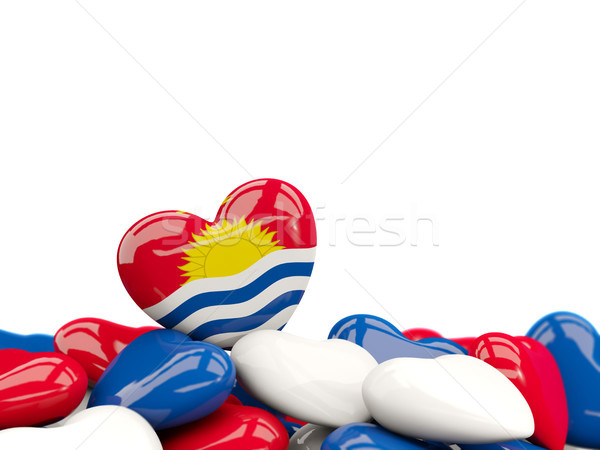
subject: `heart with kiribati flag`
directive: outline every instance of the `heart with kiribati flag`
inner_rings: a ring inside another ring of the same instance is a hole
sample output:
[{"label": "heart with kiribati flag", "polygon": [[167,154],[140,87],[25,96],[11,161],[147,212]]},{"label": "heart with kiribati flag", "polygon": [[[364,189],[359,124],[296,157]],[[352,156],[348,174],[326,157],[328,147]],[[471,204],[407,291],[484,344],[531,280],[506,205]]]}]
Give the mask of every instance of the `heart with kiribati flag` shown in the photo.
[{"label": "heart with kiribati flag", "polygon": [[298,189],[284,181],[266,178],[251,181],[236,188],[225,198],[212,222],[183,211],[162,211],[147,216],[137,222],[126,232],[119,245],[117,261],[120,276],[127,291],[140,308],[161,325],[187,334],[195,340],[204,340],[225,348],[231,348],[235,342],[248,333],[260,329],[280,329],[288,322],[304,293],[313,268],[316,246],[316,229],[313,213],[306,199]]}]

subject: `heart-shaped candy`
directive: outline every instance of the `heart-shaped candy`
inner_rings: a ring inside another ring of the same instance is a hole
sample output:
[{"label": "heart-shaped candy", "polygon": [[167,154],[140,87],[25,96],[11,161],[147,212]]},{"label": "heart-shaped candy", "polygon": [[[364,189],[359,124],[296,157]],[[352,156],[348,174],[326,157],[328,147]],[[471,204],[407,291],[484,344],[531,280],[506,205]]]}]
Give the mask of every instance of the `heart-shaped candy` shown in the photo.
[{"label": "heart-shaped candy", "polygon": [[396,358],[382,363],[369,374],[363,383],[363,398],[374,419],[388,430],[411,437],[441,442],[462,443],[489,443],[528,438],[534,432],[534,423],[530,408],[522,395],[509,380],[496,369],[480,360],[469,356],[452,354],[431,359],[421,358]]},{"label": "heart-shaped candy", "polygon": [[386,320],[373,315],[357,314],[342,319],[335,324],[329,334],[329,339],[343,339],[357,344],[365,349],[380,363],[393,358],[404,357],[432,358],[448,354],[466,354],[466,350],[454,342],[441,338],[432,337],[415,342],[405,337],[396,327]]},{"label": "heart-shaped candy", "polygon": [[369,450],[374,449],[415,450],[452,450],[446,445],[421,441],[407,437],[403,437],[389,431],[375,424],[367,423],[351,423],[339,428],[331,433],[324,441],[320,449],[325,450]]},{"label": "heart-shaped candy", "polygon": [[320,450],[322,447],[323,441],[336,429],[334,428],[311,424],[306,424],[290,437],[288,450]]},{"label": "heart-shaped candy", "polygon": [[74,449],[81,450],[162,450],[161,444],[155,432],[145,419],[130,409],[117,406],[100,406],[91,409],[87,409],[67,419],[62,426],[50,428],[11,428],[0,432],[0,448],[7,449],[33,449],[56,450]]},{"label": "heart-shaped candy", "polygon": [[335,427],[356,421],[368,421],[370,417],[363,400],[361,391],[362,383],[365,377],[377,364],[374,358],[363,348],[344,340],[336,340],[317,341],[298,337],[284,332],[273,330],[262,330],[250,334],[237,341],[231,352],[231,357],[235,364],[240,382],[248,393],[276,410],[306,422]]},{"label": "heart-shaped candy", "polygon": [[567,436],[568,418],[566,397],[559,369],[551,353],[539,342],[527,337],[514,337],[501,333],[487,333],[475,339],[471,347],[470,355],[480,359],[494,367],[506,376],[520,391],[530,406],[535,421],[535,433],[530,437],[531,442],[551,450],[563,450]]},{"label": "heart-shaped candy", "polygon": [[44,334],[38,334],[22,335],[3,330],[0,330],[0,349],[18,349],[30,352],[53,352],[54,350],[52,339],[52,336]]},{"label": "heart-shaped candy", "polygon": [[58,330],[54,337],[54,346],[56,351],[67,355],[78,361],[86,371],[90,385],[94,385],[111,362],[123,348],[140,335],[158,327],[143,327],[135,328],[125,326],[98,318],[80,318],[66,324]]},{"label": "heart-shaped candy", "polygon": [[182,426],[162,431],[159,434],[164,450],[197,450],[201,449],[222,450],[257,449],[272,450],[285,450],[288,445],[288,435],[282,424],[271,414],[258,408],[237,405],[226,402],[214,412],[208,416]]},{"label": "heart-shaped candy", "polygon": [[132,299],[151,317],[164,326],[188,334],[194,339],[207,341],[228,349],[240,338],[254,329],[280,329],[287,323],[305,291],[314,263],[316,240],[316,230],[313,215],[308,202],[298,190],[288,183],[273,179],[261,179],[249,182],[237,188],[225,198],[213,223],[194,215],[179,211],[166,211],[153,214],[142,219],[132,226],[123,237],[118,250],[118,265],[121,278]]},{"label": "heart-shaped candy", "polygon": [[12,427],[42,425],[59,420],[67,416],[79,405],[85,394],[87,386],[87,378],[84,370],[76,361],[67,356],[51,352],[30,353],[26,351],[15,349],[0,350],[0,429]]},{"label": "heart-shaped candy", "polygon": [[92,392],[88,407],[111,404],[129,407],[146,418],[155,429],[162,429],[185,424],[210,414],[223,404],[231,392],[235,378],[235,369],[227,353],[211,343],[193,341],[187,336],[174,330],[158,329],[144,333],[133,341],[116,356],[103,374]]},{"label": "heart-shaped candy", "polygon": [[555,312],[542,318],[528,331],[527,335],[543,344],[552,353],[561,373],[567,400],[569,424],[568,429],[567,442],[577,446],[595,448],[600,448],[600,390],[600,336],[593,326],[585,319],[575,314],[568,312]]}]

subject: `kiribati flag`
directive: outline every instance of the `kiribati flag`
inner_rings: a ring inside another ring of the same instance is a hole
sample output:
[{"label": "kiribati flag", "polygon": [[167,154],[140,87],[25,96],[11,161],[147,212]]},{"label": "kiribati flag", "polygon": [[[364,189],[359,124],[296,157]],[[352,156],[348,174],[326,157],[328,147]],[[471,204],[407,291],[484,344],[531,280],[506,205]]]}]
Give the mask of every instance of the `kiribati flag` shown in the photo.
[{"label": "kiribati flag", "polygon": [[300,301],[310,278],[315,256],[316,232],[313,214],[308,203],[300,191],[282,180],[262,179],[244,184],[228,195],[220,208],[215,221],[210,222],[191,214],[179,211],[164,211],[147,216],[132,226],[122,239],[118,253],[118,267],[124,285],[135,302],[151,317],[165,327],[183,332],[198,340],[206,340],[228,349],[243,335],[258,329],[280,329],[286,324]]}]

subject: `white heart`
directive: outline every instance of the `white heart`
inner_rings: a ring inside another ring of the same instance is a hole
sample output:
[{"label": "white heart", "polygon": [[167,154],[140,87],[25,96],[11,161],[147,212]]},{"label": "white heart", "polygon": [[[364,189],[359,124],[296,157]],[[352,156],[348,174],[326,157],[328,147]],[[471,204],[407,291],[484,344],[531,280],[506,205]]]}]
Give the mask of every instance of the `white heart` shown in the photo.
[{"label": "white heart", "polygon": [[397,358],[382,363],[368,375],[363,386],[363,394],[366,405],[376,421],[393,432],[416,438],[453,443],[489,443],[525,439],[534,433],[534,420],[527,402],[515,386],[500,372],[488,364],[476,358],[464,355],[445,355],[433,359],[411,358]]},{"label": "white heart", "polygon": [[267,405],[289,416],[311,423],[334,427],[339,427],[352,422],[368,421],[371,417],[364,403],[361,392],[364,379],[369,372],[378,365],[375,360],[364,348],[345,340],[337,340],[317,341],[294,336],[284,332],[273,330],[261,330],[249,334],[238,341],[231,350],[231,357],[234,362],[240,382],[249,393]]},{"label": "white heart", "polygon": [[67,449],[90,450],[161,450],[162,446],[158,437],[148,422],[139,414],[127,408],[119,406],[106,405],[87,409],[67,418],[62,426],[50,428],[20,427],[7,429],[0,432],[0,448],[9,449],[23,448],[34,450],[63,450]]}]

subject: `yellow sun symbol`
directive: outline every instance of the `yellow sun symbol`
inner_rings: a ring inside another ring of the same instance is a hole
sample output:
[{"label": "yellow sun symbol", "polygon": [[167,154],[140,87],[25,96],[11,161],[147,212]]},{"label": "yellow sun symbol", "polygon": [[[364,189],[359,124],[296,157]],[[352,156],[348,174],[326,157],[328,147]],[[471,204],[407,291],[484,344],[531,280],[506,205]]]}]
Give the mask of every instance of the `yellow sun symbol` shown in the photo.
[{"label": "yellow sun symbol", "polygon": [[271,252],[285,248],[276,244],[280,241],[273,241],[274,232],[269,232],[266,226],[263,230],[259,221],[255,222],[251,220],[248,224],[243,217],[240,221],[229,222],[225,220],[212,226],[208,224],[200,236],[192,233],[193,241],[189,241],[190,247],[182,249],[186,255],[182,259],[189,262],[178,268],[185,272],[181,275],[189,279],[182,284],[201,278],[229,276],[241,272]]}]

